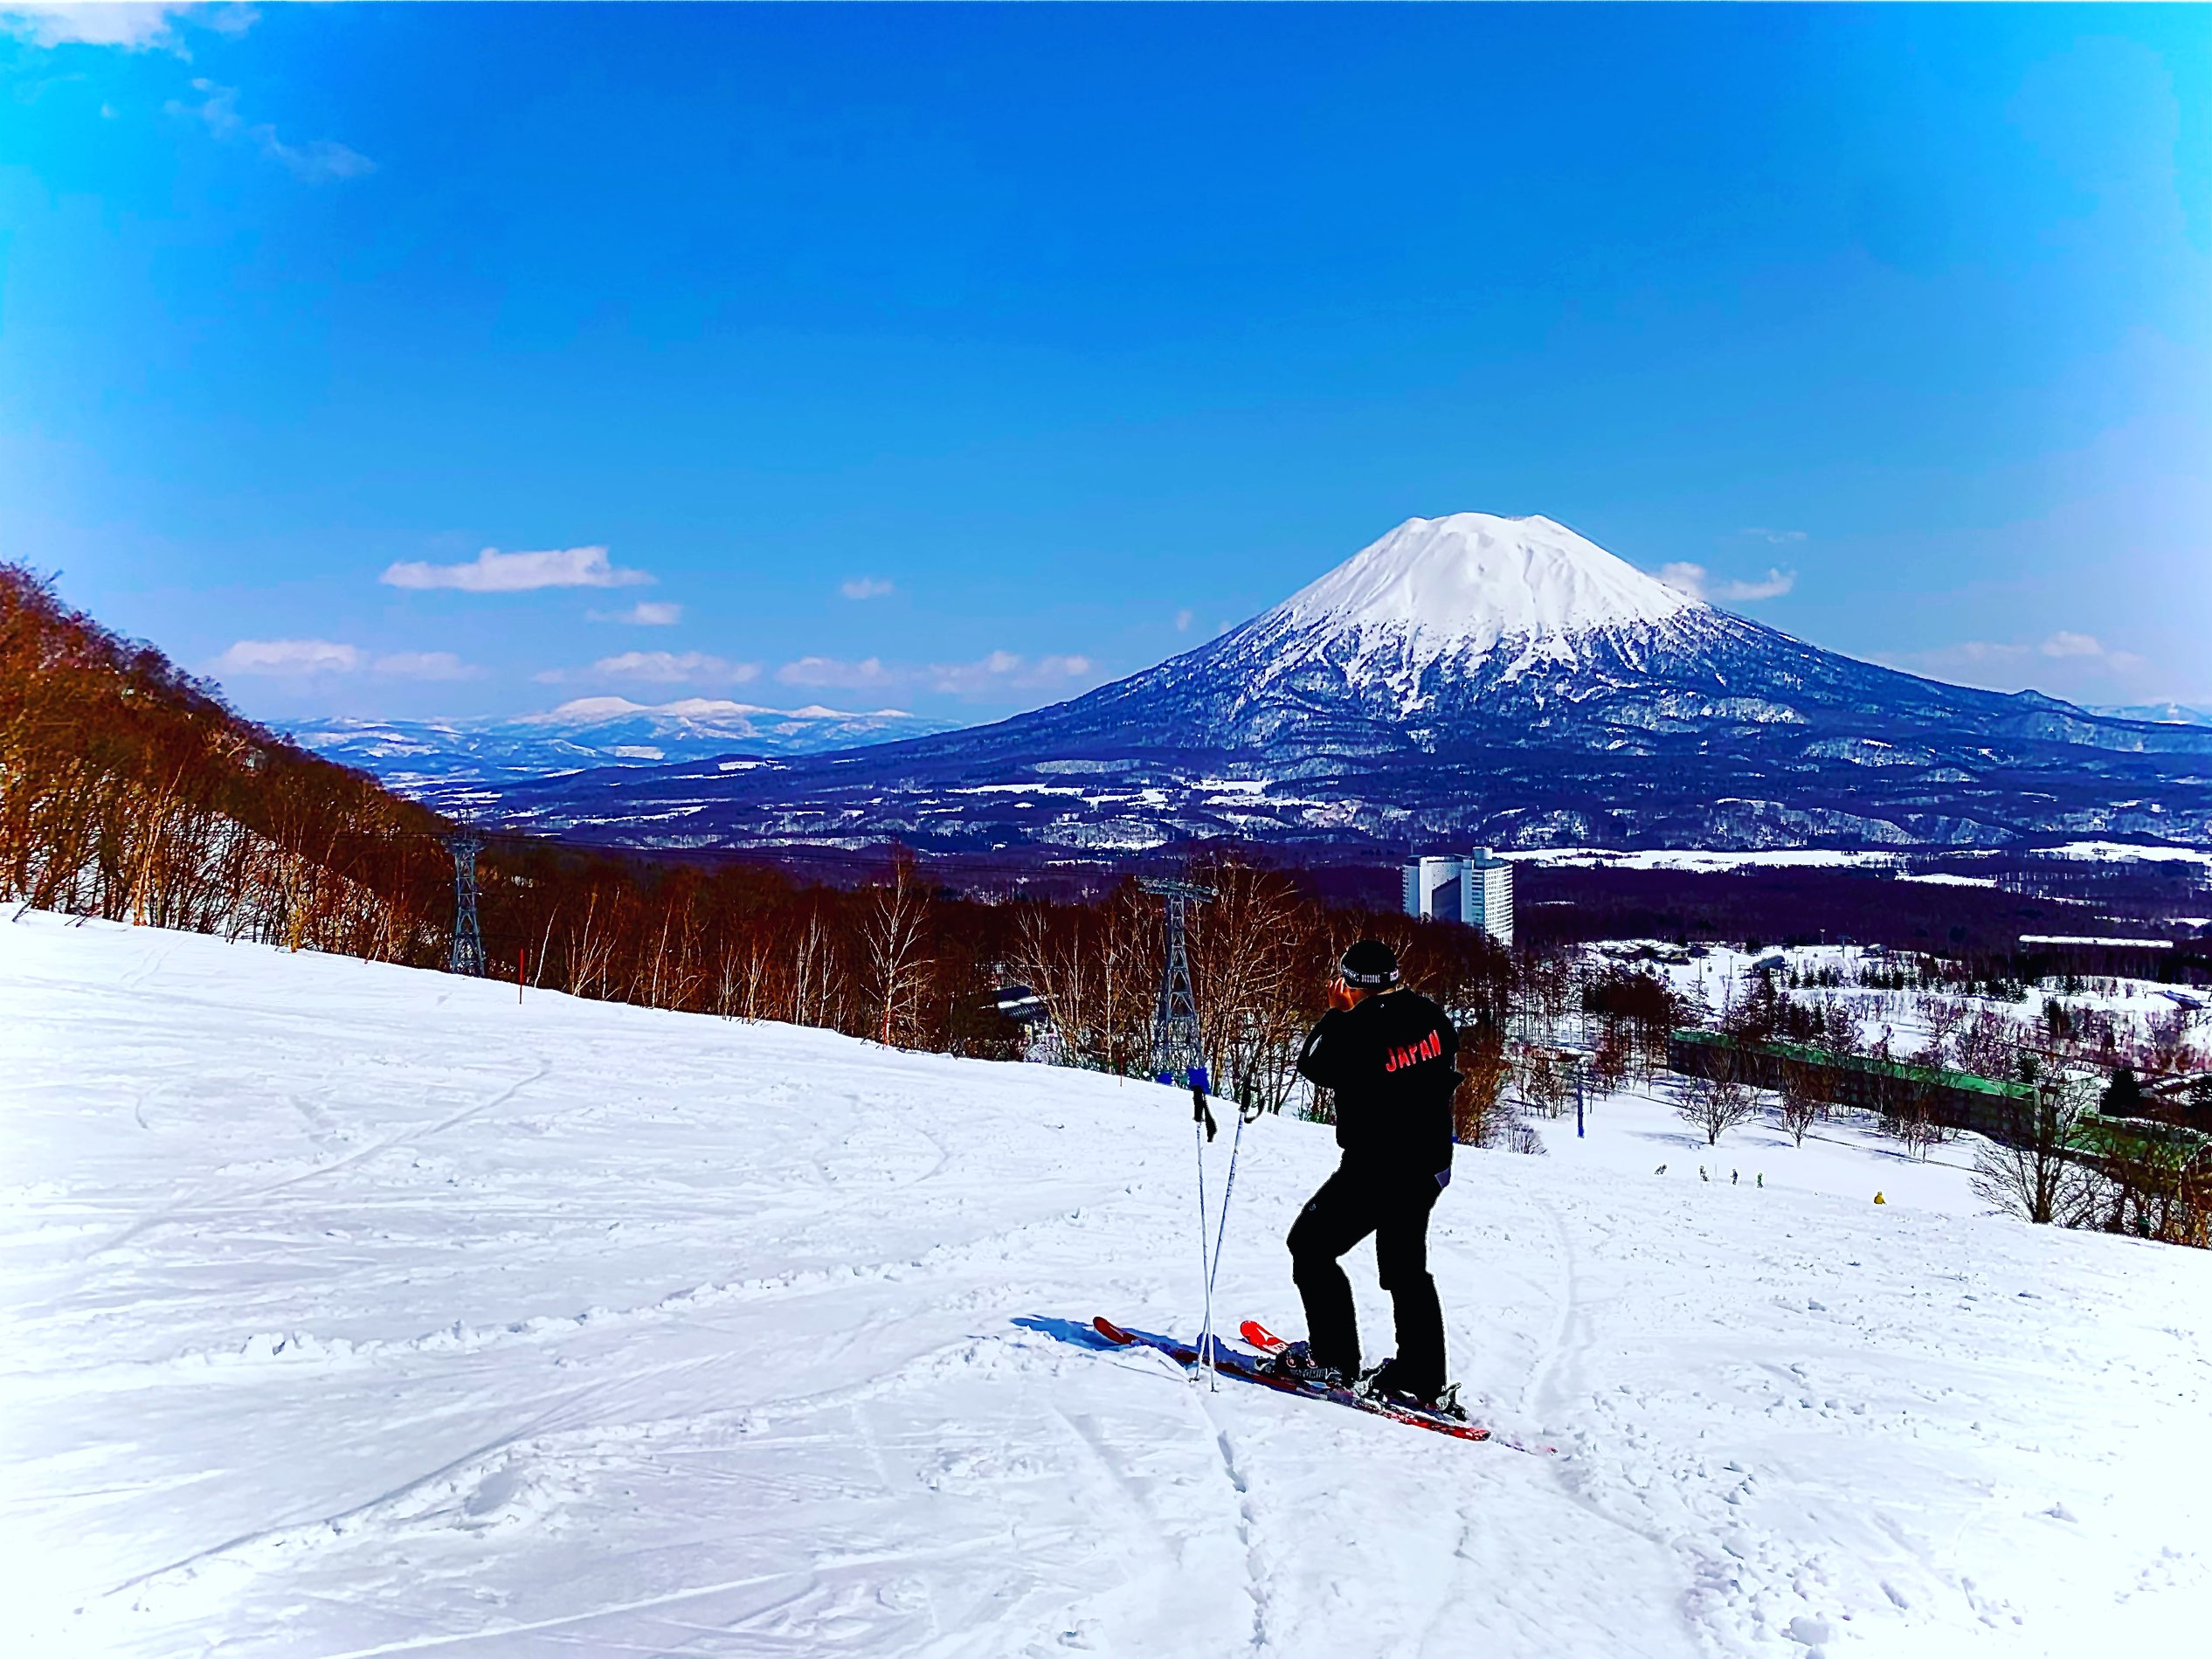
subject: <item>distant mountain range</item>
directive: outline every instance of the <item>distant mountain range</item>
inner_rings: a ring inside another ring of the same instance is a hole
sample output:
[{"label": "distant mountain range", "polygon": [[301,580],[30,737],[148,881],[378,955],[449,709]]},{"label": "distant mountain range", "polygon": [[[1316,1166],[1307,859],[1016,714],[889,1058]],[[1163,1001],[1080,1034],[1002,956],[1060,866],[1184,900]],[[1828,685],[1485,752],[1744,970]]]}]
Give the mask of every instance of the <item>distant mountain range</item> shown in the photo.
[{"label": "distant mountain range", "polygon": [[492,810],[509,823],[609,840],[688,847],[911,844],[969,851],[1024,847],[1123,853],[1220,836],[1387,854],[1414,847],[1977,847],[2052,834],[2204,840],[2212,831],[2212,728],[2100,715],[2036,693],[2004,695],[1942,684],[1827,651],[1666,586],[1552,520],[1462,514],[1408,522],[1274,608],[1196,650],[1073,700],[992,724],[831,753],[601,771],[503,787]]},{"label": "distant mountain range", "polygon": [[947,729],[947,723],[894,709],[854,714],[816,706],[785,710],[722,700],[690,699],[650,706],[608,695],[573,700],[547,713],[477,722],[327,719],[306,722],[292,733],[298,742],[335,760],[371,771],[399,791],[446,805],[488,799],[504,787],[600,769],[697,762],[725,755],[786,756],[833,750]]},{"label": "distant mountain range", "polygon": [[2156,722],[2212,726],[2212,710],[2168,702],[2156,704],[2117,706],[2102,705],[2094,707],[2091,712],[2106,717]]}]

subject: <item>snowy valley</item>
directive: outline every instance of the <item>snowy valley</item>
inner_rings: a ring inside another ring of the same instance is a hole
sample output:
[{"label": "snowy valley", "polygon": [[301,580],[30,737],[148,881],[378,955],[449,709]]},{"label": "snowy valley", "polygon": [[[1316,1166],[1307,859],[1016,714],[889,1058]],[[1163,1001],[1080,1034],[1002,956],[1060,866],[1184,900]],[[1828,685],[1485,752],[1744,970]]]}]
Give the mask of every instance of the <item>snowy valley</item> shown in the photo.
[{"label": "snowy valley", "polygon": [[[599,1003],[347,958],[24,911],[0,928],[0,1072],[8,1114],[5,1422],[8,1650],[46,1654],[616,1653],[932,1655],[1944,1656],[2167,1652],[2212,1620],[2212,1257],[1984,1213],[1957,1144],[1922,1164],[1843,1130],[1796,1146],[1763,1125],[1708,1146],[1661,1101],[1628,1091],[1541,1127],[1545,1158],[1462,1149],[1432,1237],[1456,1373],[1476,1416],[1552,1454],[1460,1443],[1227,1383],[1211,1393],[1146,1354],[1102,1351],[1083,1328],[1094,1313],[1187,1336],[1199,1318],[1188,1104],[1158,1087],[1094,1074],[900,1053],[826,1032]],[[1334,1155],[1323,1127],[1269,1116],[1246,1132],[1222,1274],[1224,1315],[1297,1327],[1282,1234]],[[1369,1343],[1386,1347],[1386,1314],[1363,1248],[1351,1264]]]}]

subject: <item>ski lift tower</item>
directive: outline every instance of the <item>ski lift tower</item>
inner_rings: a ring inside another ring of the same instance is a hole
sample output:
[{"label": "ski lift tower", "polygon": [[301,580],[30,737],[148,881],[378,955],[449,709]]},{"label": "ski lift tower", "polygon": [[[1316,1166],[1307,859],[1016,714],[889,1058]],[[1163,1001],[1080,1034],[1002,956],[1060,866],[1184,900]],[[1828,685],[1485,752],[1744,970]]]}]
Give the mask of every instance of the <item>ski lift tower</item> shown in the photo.
[{"label": "ski lift tower", "polygon": [[455,863],[455,911],[447,971],[474,977],[484,977],[487,969],[478,917],[477,858],[484,844],[482,835],[465,826],[447,835],[446,843]]},{"label": "ski lift tower", "polygon": [[1210,1092],[1186,945],[1189,907],[1215,896],[1213,889],[1187,881],[1158,879],[1142,881],[1142,888],[1162,898],[1165,934],[1163,973],[1154,1019],[1152,1039],[1152,1071],[1160,1082],[1187,1084],[1199,1096]]}]

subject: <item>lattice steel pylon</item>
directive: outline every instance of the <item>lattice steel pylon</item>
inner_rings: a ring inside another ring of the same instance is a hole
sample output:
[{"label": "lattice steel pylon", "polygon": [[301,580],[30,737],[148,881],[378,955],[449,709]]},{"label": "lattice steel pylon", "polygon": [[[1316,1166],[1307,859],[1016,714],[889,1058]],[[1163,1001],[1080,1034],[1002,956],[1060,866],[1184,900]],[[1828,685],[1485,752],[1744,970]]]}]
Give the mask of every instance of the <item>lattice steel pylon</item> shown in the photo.
[{"label": "lattice steel pylon", "polygon": [[477,858],[484,844],[481,835],[464,827],[446,838],[454,862],[455,914],[448,963],[449,972],[483,978],[487,969],[478,917]]},{"label": "lattice steel pylon", "polygon": [[1186,1084],[1201,1093],[1210,1092],[1187,950],[1186,936],[1189,906],[1213,897],[1213,888],[1179,880],[1145,880],[1140,884],[1144,890],[1162,897],[1165,933],[1163,975],[1154,1016],[1151,1071],[1161,1082]]}]

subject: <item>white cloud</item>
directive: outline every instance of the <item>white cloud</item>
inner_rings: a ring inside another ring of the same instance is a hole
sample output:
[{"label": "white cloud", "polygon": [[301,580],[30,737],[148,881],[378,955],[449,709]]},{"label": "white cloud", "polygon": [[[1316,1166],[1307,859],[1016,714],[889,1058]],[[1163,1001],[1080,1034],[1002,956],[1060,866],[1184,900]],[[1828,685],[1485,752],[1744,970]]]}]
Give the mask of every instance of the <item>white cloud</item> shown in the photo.
[{"label": "white cloud", "polygon": [[[0,5],[0,29],[43,47],[73,44],[120,47],[128,51],[162,49],[183,52],[171,24],[192,8],[175,2],[133,3],[124,0],[106,3],[48,3],[33,1]],[[246,8],[225,9],[246,11]]]},{"label": "white cloud", "polygon": [[2063,630],[2053,632],[2043,640],[2037,648],[2044,656],[2056,658],[2101,658],[2108,654],[2103,645],[2094,636]]},{"label": "white cloud", "polygon": [[216,659],[211,667],[218,674],[298,677],[356,672],[365,664],[364,653],[352,645],[318,639],[240,639]]},{"label": "white cloud", "polygon": [[[756,679],[760,672],[758,664],[732,661],[715,655],[696,652],[632,651],[598,660],[591,666],[586,677],[629,680],[654,683],[685,684],[738,684]],[[539,680],[548,681],[570,677],[557,673],[536,676]]]},{"label": "white cloud", "polygon": [[302,678],[370,671],[388,677],[428,681],[449,681],[479,678],[487,671],[447,651],[404,651],[373,655],[353,645],[321,639],[240,639],[215,660],[211,670],[220,675]]},{"label": "white cloud", "polygon": [[1747,580],[1734,579],[1725,583],[1718,589],[1717,597],[1729,601],[1753,601],[1780,597],[1788,593],[1794,589],[1796,575],[1794,570],[1784,570],[1771,567],[1764,577]]},{"label": "white cloud", "polygon": [[1691,562],[1675,562],[1663,565],[1657,573],[1658,580],[1681,591],[1702,599],[1732,602],[1752,601],[1780,597],[1794,590],[1795,572],[1770,568],[1763,577],[1747,580],[1733,578],[1716,580],[1705,567]]},{"label": "white cloud", "polygon": [[681,622],[683,606],[679,603],[661,601],[640,601],[626,610],[612,612],[592,611],[585,612],[587,619],[595,622],[646,626],[674,626]]},{"label": "white cloud", "polygon": [[926,682],[936,691],[969,696],[1009,690],[1058,689],[1090,674],[1093,665],[1089,658],[1077,654],[1050,654],[1032,662],[1017,653],[1000,650],[972,663],[932,665],[926,672]]},{"label": "white cloud", "polygon": [[429,681],[453,681],[481,677],[485,671],[449,652],[401,652],[379,655],[373,663],[375,673],[392,677]]},{"label": "white cloud", "polygon": [[776,679],[787,685],[822,688],[853,688],[884,686],[904,677],[888,672],[878,658],[872,657],[858,661],[848,661],[820,656],[806,656],[785,664],[777,671]]},{"label": "white cloud", "polygon": [[2091,634],[2059,629],[2034,643],[1968,641],[1898,656],[1893,665],[1939,679],[1953,679],[2007,690],[2021,689],[2054,675],[2061,685],[2106,685],[2130,681],[2149,666],[2146,658],[2134,652],[2111,647]]},{"label": "white cloud", "polygon": [[1177,632],[1187,632],[1193,623],[1194,614],[1192,610],[1186,608],[1178,611],[1173,623]]},{"label": "white cloud", "polygon": [[418,561],[394,563],[378,578],[383,584],[404,589],[453,589],[474,592],[518,592],[559,587],[605,588],[652,583],[655,578],[643,570],[612,566],[605,546],[587,546],[567,549],[507,553],[484,548],[474,561],[443,565]]},{"label": "white cloud", "polygon": [[1808,533],[1801,529],[1773,529],[1759,527],[1748,527],[1739,532],[1744,536],[1761,540],[1772,545],[1785,545],[1804,543],[1808,538]]},{"label": "white cloud", "polygon": [[895,591],[895,585],[890,580],[863,577],[847,579],[840,584],[840,591],[845,598],[853,600],[864,600],[888,595]]},{"label": "white cloud", "polygon": [[806,656],[784,664],[774,676],[784,684],[803,687],[853,689],[909,687],[965,697],[1001,695],[1013,691],[1062,689],[1093,673],[1093,660],[1081,654],[1050,654],[1033,660],[1012,651],[998,650],[971,662],[917,665],[888,665],[876,656],[854,661],[820,656]]},{"label": "white cloud", "polygon": [[197,117],[218,141],[230,142],[242,137],[254,143],[264,156],[278,162],[304,182],[317,183],[362,176],[376,169],[371,159],[335,141],[318,140],[300,145],[283,142],[270,123],[247,124],[237,111],[237,92],[203,78],[192,80],[193,89],[204,95],[197,105],[171,100],[167,107],[171,113]]}]

